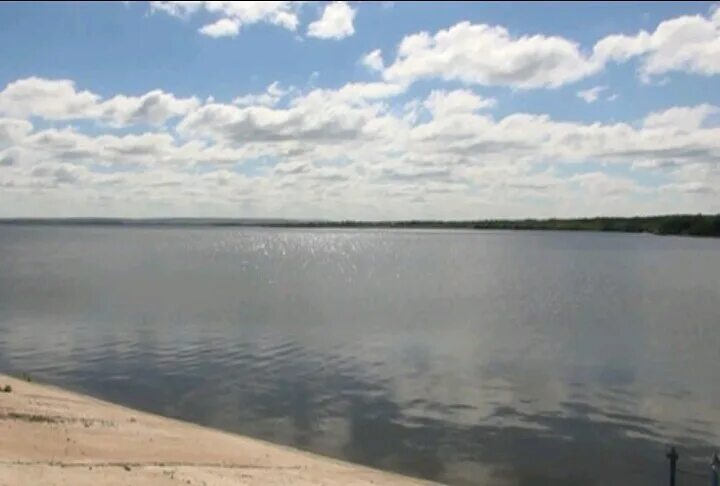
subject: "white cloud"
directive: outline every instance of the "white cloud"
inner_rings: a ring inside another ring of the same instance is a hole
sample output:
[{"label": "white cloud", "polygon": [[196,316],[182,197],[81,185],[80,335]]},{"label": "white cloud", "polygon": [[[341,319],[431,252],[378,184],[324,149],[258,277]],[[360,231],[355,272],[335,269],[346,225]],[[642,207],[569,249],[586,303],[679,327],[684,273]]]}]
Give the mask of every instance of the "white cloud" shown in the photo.
[{"label": "white cloud", "polygon": [[49,80],[35,77],[31,77],[9,83],[0,94],[0,114],[18,117],[40,116],[44,118],[61,120],[86,117],[96,109],[100,97],[88,91],[77,91],[73,81],[67,80]]},{"label": "white cloud", "polygon": [[496,100],[492,98],[484,98],[467,89],[462,89],[451,91],[433,90],[423,105],[431,112],[434,117],[441,117],[461,113],[470,113],[485,108],[491,108],[496,104]]},{"label": "white cloud", "polygon": [[645,128],[669,128],[687,131],[691,131],[699,129],[708,117],[715,114],[720,113],[720,108],[707,104],[703,104],[692,107],[673,107],[664,111],[651,113],[644,120],[643,124]]},{"label": "white cloud", "polygon": [[[466,21],[435,33],[421,32],[406,36],[399,44],[395,61],[383,68],[379,51],[373,51],[362,59],[363,64],[374,70],[382,70],[384,80],[409,83],[424,78],[437,78],[470,84],[506,86],[525,89],[558,87],[592,75],[602,70],[608,62],[624,62],[640,56],[640,77],[647,83],[652,77],[673,71],[681,71],[708,76],[720,74],[720,16],[717,8],[712,15],[681,16],[661,22],[653,32],[641,31],[634,35],[612,34],[598,41],[590,53],[585,53],[577,43],[564,37],[539,34],[514,36],[504,27],[473,23]],[[578,93],[584,99],[598,99],[587,89],[588,96]]]},{"label": "white cloud", "polygon": [[713,16],[682,16],[661,22],[652,33],[641,31],[634,35],[611,35],[599,41],[594,48],[594,56],[600,62],[612,61],[623,62],[635,57],[641,57],[640,74],[643,79],[647,80],[651,77],[674,71],[683,71],[707,76],[720,74],[720,16],[715,9]]},{"label": "white cloud", "polygon": [[237,163],[248,157],[257,156],[259,152],[251,148],[235,149],[215,145],[211,146],[199,141],[178,142],[173,136],[165,132],[148,132],[140,134],[129,134],[121,136],[103,134],[96,136],[90,136],[72,129],[48,129],[39,131],[27,136],[13,147],[23,151],[23,163],[31,164],[48,162],[67,163],[75,165],[87,165],[123,168],[141,166],[160,166],[180,168],[201,164],[228,164]]},{"label": "white cloud", "polygon": [[258,23],[266,23],[284,28],[293,31],[297,29],[298,23],[298,10],[304,2],[282,1],[209,1],[188,2],[180,1],[150,2],[152,12],[163,12],[173,16],[186,19],[196,14],[202,10],[219,17],[216,21],[201,27],[198,32],[212,37],[235,36],[242,27]]},{"label": "white cloud", "polygon": [[404,92],[406,88],[404,85],[391,83],[377,82],[369,83],[350,83],[346,84],[337,90],[316,90],[309,94],[318,93],[323,93],[332,96],[334,99],[352,103],[360,103],[366,100],[374,100],[396,96]]},{"label": "white cloud", "polygon": [[271,107],[277,104],[287,95],[294,92],[294,88],[284,89],[281,87],[279,82],[275,81],[269,85],[263,93],[257,94],[248,94],[238,97],[233,100],[233,104],[241,106],[259,105]]},{"label": "white cloud", "polygon": [[75,165],[62,163],[58,164],[52,163],[43,163],[32,168],[31,174],[37,178],[44,179],[51,185],[72,184],[79,182],[88,172],[84,167],[80,167]]},{"label": "white cloud", "polygon": [[712,195],[718,193],[718,187],[701,182],[681,182],[679,183],[674,183],[666,184],[660,187],[660,191],[676,192],[696,194],[707,194]]},{"label": "white cloud", "polygon": [[648,32],[643,31],[635,36],[629,36],[616,34],[605,37],[596,43],[593,49],[593,55],[600,62],[604,64],[609,61],[624,62],[648,51],[650,45]]},{"label": "white cloud", "polygon": [[145,123],[159,125],[173,117],[183,115],[200,104],[196,98],[179,98],[158,89],[137,97],[132,96],[118,95],[110,99],[103,101],[100,96],[89,91],[76,89],[74,82],[69,80],[53,80],[31,77],[9,83],[0,94],[0,114],[19,117],[38,117],[50,120],[93,119],[119,126],[138,123]]},{"label": "white cloud", "polygon": [[[624,213],[670,210],[705,210],[718,207],[717,194],[707,189],[720,186],[720,128],[714,121],[716,106],[674,107],[649,115],[637,123],[586,123],[561,121],[542,114],[514,113],[499,117],[485,110],[496,102],[469,89],[433,90],[423,99],[401,99],[406,108],[393,105],[393,97],[406,92],[406,85],[396,82],[348,83],[335,89],[289,90],[274,82],[261,93],[242,96],[233,104],[194,101],[161,91],[135,97],[116,96],[103,100],[90,93],[93,103],[82,109],[103,122],[90,134],[71,128],[37,128],[22,118],[0,118],[0,211],[31,211],[43,201],[48,212],[68,207],[69,198],[77,202],[72,208],[93,207],[98,197],[123,214],[146,214],[155,202],[166,204],[160,214],[194,214],[189,202],[206,204],[204,214],[340,217],[464,217],[592,214],[614,210]],[[635,175],[647,171],[663,172],[667,183],[652,187],[601,169],[571,176],[557,167],[589,160],[598,165],[619,164]],[[130,124],[140,120],[158,123],[150,132],[119,135],[108,132],[110,124]],[[15,112],[38,117],[37,99],[12,97],[10,105]],[[78,109],[43,108],[62,120]],[[78,91],[70,81],[64,96],[72,99]],[[76,105],[59,99],[59,106]],[[255,169],[241,174],[247,164]]]},{"label": "white cloud", "polygon": [[[274,108],[273,97],[268,92],[263,95],[242,96],[234,101],[237,106],[215,103],[202,106],[188,114],[178,125],[178,130],[186,136],[200,136],[235,144],[257,141],[269,142],[295,139],[320,143],[333,143],[343,139],[352,139],[362,134],[368,136],[381,130],[381,126],[392,119],[384,115],[385,107],[374,102],[404,92],[405,86],[378,82],[374,83],[349,83],[336,90],[316,89],[292,99],[288,108]],[[247,106],[253,101],[257,104]]]},{"label": "white cloud", "polygon": [[353,24],[355,11],[347,2],[339,1],[327,5],[319,19],[309,24],[307,34],[308,36],[323,39],[341,39],[353,35],[355,31]]},{"label": "white cloud", "polygon": [[[578,91],[575,95],[586,103],[595,103],[599,99],[602,93],[608,90],[608,86],[594,86],[594,87],[583,90]],[[608,101],[615,101],[618,97],[617,93],[613,93],[608,95],[605,99]]]},{"label": "white cloud", "polygon": [[0,151],[0,166],[6,166],[4,167],[12,166],[20,164],[23,156],[23,150],[16,147],[12,147],[5,150]]},{"label": "white cloud", "polygon": [[182,18],[185,18],[197,12],[202,6],[204,2],[200,1],[150,1],[151,12],[159,11],[164,12],[170,15]]},{"label": "white cloud", "polygon": [[506,85],[523,88],[555,87],[575,81],[598,71],[602,66],[582,53],[578,44],[561,37],[540,35],[514,37],[504,27],[462,22],[433,34],[422,32],[405,37],[399,45],[396,59],[383,73],[385,80],[410,82],[424,78],[441,78],[445,80],[458,80],[466,83],[485,85]]},{"label": "white cloud", "polygon": [[567,181],[570,183],[577,183],[581,188],[585,194],[595,194],[603,196],[612,196],[624,194],[643,192],[636,183],[629,179],[624,177],[615,177],[602,172],[591,172],[573,176]]},{"label": "white cloud", "polygon": [[[641,78],[655,83],[667,73],[681,71],[709,76],[720,74],[718,39],[720,13],[672,18],[645,32],[606,36],[588,51],[570,39],[554,35],[512,33],[503,27],[463,22],[436,32],[420,32],[404,37],[395,52],[377,49],[365,54],[359,62],[379,76],[375,82],[352,82],[333,88],[316,88],[321,79],[314,75],[303,90],[274,82],[258,93],[240,93],[230,104],[203,93],[205,101],[157,89],[144,93],[101,96],[66,79],[25,78],[9,83],[0,93],[0,215],[96,212],[100,201],[108,214],[129,215],[161,214],[357,218],[557,216],[647,212],[720,211],[720,110],[716,105],[670,106],[637,119],[618,122],[564,121],[543,113],[501,113],[494,98],[481,96],[477,85],[522,89],[559,87],[590,76],[612,63],[636,60]],[[150,10],[184,20],[202,20],[201,33],[215,37],[236,35],[249,25],[261,23],[299,31],[300,2],[152,2]],[[340,38],[354,34],[354,10],[346,1],[324,5],[321,17],[306,28],[309,36]],[[618,97],[603,85],[575,93],[589,103]],[[432,85],[426,97],[408,89],[414,81],[439,78],[452,82],[450,86]],[[71,125],[77,120],[95,121],[91,130],[83,129]],[[582,163],[569,176],[563,165]],[[645,174],[662,174],[660,185]],[[582,173],[585,163],[592,163],[593,171]],[[605,169],[614,163],[620,170]]]},{"label": "white cloud", "polygon": [[178,130],[186,136],[203,136],[227,143],[240,144],[256,141],[273,142],[297,140],[316,143],[335,143],[360,137],[371,137],[381,132],[380,126],[391,119],[382,115],[382,105],[369,103],[369,100],[381,99],[401,92],[404,88],[400,86],[382,83],[353,83],[336,90],[314,90],[291,101],[289,108],[280,109],[257,105],[242,107],[220,104],[205,105],[187,115],[178,125]]},{"label": "white cloud", "polygon": [[173,95],[159,90],[155,90],[138,97],[118,95],[98,105],[99,117],[119,126],[141,123],[147,123],[153,125],[161,125],[171,118],[183,115],[200,105],[200,101],[195,98],[177,98]]},{"label": "white cloud", "polygon": [[382,71],[384,68],[384,64],[381,53],[380,48],[370,52],[363,56],[360,62],[369,69],[373,71]]},{"label": "white cloud", "polygon": [[579,91],[575,94],[582,99],[587,103],[594,103],[598,99],[600,94],[604,91],[607,90],[607,86],[597,86],[584,90]]},{"label": "white cloud", "polygon": [[546,115],[514,114],[498,120],[479,114],[464,114],[450,117],[440,117],[414,127],[410,131],[410,149],[427,157],[437,154],[437,160],[447,160],[450,154],[456,156],[459,162],[475,159],[485,164],[552,164],[588,161],[634,165],[644,161],[647,167],[674,167],[692,165],[715,166],[720,154],[720,128],[715,127],[701,128],[695,130],[684,130],[679,125],[665,125],[663,129],[645,128],[637,129],[626,123],[604,124],[585,124],[553,121]]},{"label": "white cloud", "polygon": [[303,2],[284,1],[219,1],[204,2],[206,10],[213,13],[219,13],[224,16],[238,21],[240,25],[248,25],[260,22],[264,22],[279,26],[289,30],[296,30],[298,24],[297,9],[301,6]]},{"label": "white cloud", "polygon": [[238,35],[240,28],[240,24],[237,20],[225,18],[223,18],[212,24],[208,24],[200,28],[199,32],[210,37],[216,38],[221,37],[234,37]]},{"label": "white cloud", "polygon": [[18,141],[31,132],[34,126],[29,121],[25,120],[6,118],[0,118],[0,147],[5,144],[13,143]]}]

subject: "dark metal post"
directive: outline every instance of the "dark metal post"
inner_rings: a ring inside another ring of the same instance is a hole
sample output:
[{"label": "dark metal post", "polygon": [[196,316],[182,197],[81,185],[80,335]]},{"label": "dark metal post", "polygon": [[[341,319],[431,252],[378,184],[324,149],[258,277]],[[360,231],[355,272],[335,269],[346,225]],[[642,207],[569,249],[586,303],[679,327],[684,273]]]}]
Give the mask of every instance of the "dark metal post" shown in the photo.
[{"label": "dark metal post", "polygon": [[670,486],[675,486],[676,482],[676,467],[679,456],[675,448],[671,447],[670,451],[666,455],[670,462]]},{"label": "dark metal post", "polygon": [[711,464],[711,468],[712,486],[720,486],[719,476],[720,472],[720,457],[718,457],[717,451],[713,456]]}]

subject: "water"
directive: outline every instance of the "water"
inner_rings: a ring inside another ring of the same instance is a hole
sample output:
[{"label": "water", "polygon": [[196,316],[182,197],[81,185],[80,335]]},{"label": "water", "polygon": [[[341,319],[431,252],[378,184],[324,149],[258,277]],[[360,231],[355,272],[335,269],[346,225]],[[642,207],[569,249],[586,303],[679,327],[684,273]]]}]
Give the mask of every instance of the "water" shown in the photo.
[{"label": "water", "polygon": [[0,227],[0,371],[20,373],[139,408],[378,467],[454,484],[513,485],[663,484],[667,478],[666,444],[680,447],[680,485],[708,484],[708,459],[720,441],[720,240],[591,233],[510,232],[52,227]]}]

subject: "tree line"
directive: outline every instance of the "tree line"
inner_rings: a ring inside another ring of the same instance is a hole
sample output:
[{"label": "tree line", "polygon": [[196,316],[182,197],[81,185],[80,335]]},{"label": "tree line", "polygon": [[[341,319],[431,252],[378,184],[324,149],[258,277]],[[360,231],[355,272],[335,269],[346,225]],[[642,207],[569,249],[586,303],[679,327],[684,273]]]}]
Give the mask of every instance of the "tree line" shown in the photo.
[{"label": "tree line", "polygon": [[247,219],[221,218],[174,218],[140,219],[106,218],[42,218],[0,219],[0,224],[31,225],[164,226],[217,226],[236,227],[240,226],[273,227],[338,228],[344,227],[367,228],[399,228],[533,230],[596,231],[642,233],[665,235],[720,236],[720,215],[698,215],[673,215],[630,217],[604,217],[565,219],[498,219],[453,221],[431,220],[371,221],[349,220],[337,221],[315,220]]}]

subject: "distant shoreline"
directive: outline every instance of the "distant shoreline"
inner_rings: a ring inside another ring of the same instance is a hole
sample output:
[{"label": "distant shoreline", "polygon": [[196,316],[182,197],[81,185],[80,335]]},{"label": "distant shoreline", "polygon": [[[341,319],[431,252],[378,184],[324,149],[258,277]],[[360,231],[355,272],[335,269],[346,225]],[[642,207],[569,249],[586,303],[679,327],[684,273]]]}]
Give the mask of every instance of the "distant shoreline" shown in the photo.
[{"label": "distant shoreline", "polygon": [[0,225],[32,226],[37,225],[125,226],[198,227],[264,227],[287,228],[377,228],[400,229],[456,229],[541,230],[584,231],[638,233],[649,233],[659,235],[679,235],[716,237],[720,236],[720,214],[715,215],[669,215],[634,217],[606,217],[563,219],[514,219],[445,221],[433,220],[365,221],[349,220],[337,221],[315,220],[262,219],[202,218],[143,218],[139,219],[123,218],[8,218],[0,219]]}]

